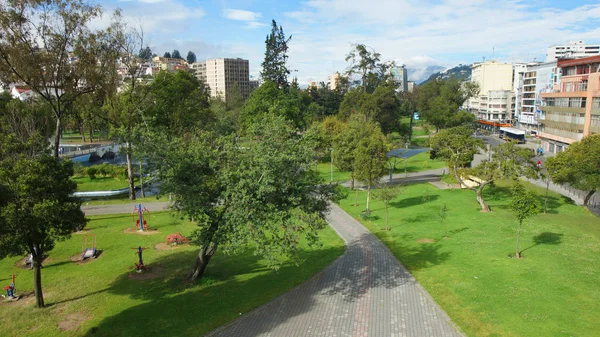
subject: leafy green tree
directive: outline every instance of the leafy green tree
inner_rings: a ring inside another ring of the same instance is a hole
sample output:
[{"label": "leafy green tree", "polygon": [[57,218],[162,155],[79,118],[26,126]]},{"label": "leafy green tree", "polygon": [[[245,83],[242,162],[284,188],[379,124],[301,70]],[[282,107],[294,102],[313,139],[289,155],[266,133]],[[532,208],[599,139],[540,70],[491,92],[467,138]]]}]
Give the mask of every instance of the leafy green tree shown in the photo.
[{"label": "leafy green tree", "polygon": [[13,140],[26,147],[22,149],[32,157],[39,149],[47,146],[46,140],[52,137],[54,130],[54,116],[52,111],[45,101],[36,98],[32,98],[26,101],[21,101],[18,99],[13,99],[8,93],[1,102],[0,109],[0,133],[14,135]]},{"label": "leafy green tree", "polygon": [[163,56],[165,58],[171,58],[172,56],[170,52],[165,52]]},{"label": "leafy green tree", "polygon": [[400,113],[401,104],[393,86],[389,85],[381,85],[376,88],[372,95],[373,97],[374,103],[377,108],[373,120],[379,124],[383,133],[387,135],[395,131],[399,131],[400,125]]},{"label": "leafy green tree", "polygon": [[197,60],[195,53],[189,50],[186,59],[188,64],[191,64],[196,62]]},{"label": "leafy green tree", "polygon": [[152,57],[152,51],[150,47],[148,46],[145,47],[140,49],[140,50],[138,55],[140,59],[145,60],[150,60]]},{"label": "leafy green tree", "polygon": [[292,37],[286,38],[281,26],[278,27],[276,21],[272,19],[271,33],[266,38],[265,42],[266,48],[264,61],[261,63],[262,69],[261,76],[264,81],[270,81],[276,84],[277,88],[285,88],[289,85],[287,77],[290,73],[287,67],[287,60],[288,44]]},{"label": "leafy green tree", "polygon": [[354,174],[357,180],[364,183],[367,187],[367,197],[366,210],[368,213],[371,194],[371,187],[376,184],[379,180],[386,172],[386,164],[387,160],[386,153],[390,150],[387,141],[378,126],[366,122],[363,126],[366,131],[365,136],[360,139],[356,148],[355,153]]},{"label": "leafy green tree", "polygon": [[345,120],[347,120],[353,115],[359,114],[363,112],[363,107],[370,103],[369,101],[371,97],[369,94],[357,88],[353,88],[345,95],[340,105],[339,112],[339,117]]},{"label": "leafy green tree", "polygon": [[378,188],[375,193],[375,198],[381,200],[384,204],[386,216],[385,217],[385,230],[388,231],[390,230],[388,223],[388,207],[390,202],[396,198],[401,192],[400,187],[387,184],[384,184]]},{"label": "leafy green tree", "polygon": [[436,132],[444,128],[448,128],[471,124],[475,121],[475,117],[471,114],[459,109],[466,100],[478,94],[479,90],[477,85],[470,82],[462,83],[455,77],[450,79],[438,79],[431,81],[420,87],[417,107],[424,119],[429,123],[436,127]]},{"label": "leafy green tree", "polygon": [[552,181],[557,184],[568,184],[573,187],[588,192],[584,199],[584,205],[587,206],[591,198],[600,187],[600,172],[598,168],[600,167],[600,135],[593,135],[583,138],[581,141],[571,144],[567,150],[560,152],[554,157],[549,157],[545,164]]},{"label": "leafy green tree", "polygon": [[362,136],[361,123],[353,121],[343,130],[332,138],[334,165],[341,171],[349,171],[351,180],[351,189],[354,189],[355,179],[355,151]]},{"label": "leafy green tree", "polygon": [[149,103],[143,110],[145,121],[149,127],[155,129],[159,128],[168,135],[176,136],[188,132],[196,127],[204,128],[208,125],[213,123],[214,118],[209,108],[209,103],[208,94],[203,83],[196,78],[192,73],[183,71],[178,71],[173,73],[165,72],[160,72],[154,79],[149,87],[149,96],[145,101]]},{"label": "leafy green tree", "polygon": [[84,215],[80,209],[81,202],[70,196],[76,189],[76,183],[69,178],[73,175],[73,164],[69,161],[61,161],[57,158],[42,154],[32,158],[24,155],[14,155],[6,156],[0,149],[0,190],[2,195],[0,199],[0,258],[29,254],[33,255],[34,287],[37,307],[45,307],[42,289],[41,264],[45,256],[53,249],[55,242],[68,238],[72,232],[83,227],[86,222]]},{"label": "leafy green tree", "polygon": [[523,221],[532,216],[539,214],[541,209],[541,205],[537,194],[533,191],[526,192],[525,188],[519,182],[512,187],[512,197],[509,208],[519,222],[516,243],[516,250],[515,257],[520,258],[519,242],[521,229]]},{"label": "leafy green tree", "polygon": [[345,60],[350,63],[349,67],[346,73],[347,77],[351,78],[355,75],[360,76],[360,80],[356,82],[361,88],[363,92],[369,93],[373,93],[376,88],[391,79],[391,74],[390,70],[395,66],[394,62],[381,62],[381,54],[377,53],[371,48],[363,44],[355,44],[351,47],[353,48],[346,57]]},{"label": "leafy green tree", "polygon": [[88,24],[101,15],[100,6],[91,5],[85,0],[59,0],[37,1],[16,0],[3,2],[0,7],[0,74],[7,83],[21,83],[30,89],[42,100],[46,102],[53,111],[56,123],[54,141],[54,156],[58,157],[59,146],[63,121],[70,114],[73,103],[79,96],[96,90],[114,71],[116,56],[114,45],[106,31],[89,29]]},{"label": "leafy green tree", "polygon": [[172,58],[177,59],[183,59],[180,53],[176,48],[172,53],[171,56]]},{"label": "leafy green tree", "polygon": [[325,226],[324,215],[328,208],[328,197],[332,194],[331,187],[323,185],[316,171],[309,169],[314,161],[310,144],[283,118],[269,114],[249,127],[245,137],[238,142],[234,137],[216,137],[212,132],[198,131],[170,141],[164,136],[160,142],[151,142],[157,147],[153,153],[160,164],[158,168],[163,190],[175,194],[174,208],[198,222],[198,229],[193,233],[194,242],[201,247],[189,277],[191,281],[201,278],[207,265],[218,248],[234,253],[244,249],[251,243],[257,254],[263,256],[276,268],[285,256],[294,258],[299,250],[299,241],[306,238],[310,244],[318,241],[318,230]]},{"label": "leafy green tree", "polygon": [[330,116],[339,113],[340,105],[344,97],[344,93],[341,88],[336,90],[332,90],[324,83],[322,81],[318,87],[311,86],[306,90],[312,101],[322,107],[323,111],[323,116]]}]

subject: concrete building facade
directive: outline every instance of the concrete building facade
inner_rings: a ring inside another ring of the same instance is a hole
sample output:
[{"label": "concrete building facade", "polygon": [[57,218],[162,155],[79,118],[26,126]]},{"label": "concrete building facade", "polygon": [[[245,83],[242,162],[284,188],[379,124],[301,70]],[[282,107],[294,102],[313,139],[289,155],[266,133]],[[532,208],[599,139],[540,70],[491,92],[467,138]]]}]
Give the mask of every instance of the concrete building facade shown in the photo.
[{"label": "concrete building facade", "polygon": [[488,61],[480,63],[473,63],[472,70],[471,82],[478,84],[480,91],[479,95],[468,100],[465,107],[471,112],[476,115],[479,120],[493,123],[497,122],[502,123],[509,123],[512,113],[511,107],[513,92],[513,68],[512,64],[500,63],[493,61]]},{"label": "concrete building facade", "polygon": [[340,72],[335,72],[334,74],[328,77],[328,85],[329,89],[334,90],[335,90],[338,88],[341,75],[338,73]]},{"label": "concrete building facade", "polygon": [[548,47],[546,55],[546,62],[550,62],[565,58],[579,58],[588,57],[596,55],[600,55],[600,44],[586,44],[582,39],[577,41],[570,41],[565,44],[555,45]]},{"label": "concrete building facade", "polygon": [[398,84],[398,92],[407,92],[409,91],[408,86],[408,71],[405,65],[400,65],[402,66],[397,66],[393,68],[392,69],[392,74],[393,78]]},{"label": "concrete building facade", "polygon": [[559,83],[559,77],[556,73],[557,69],[557,61],[528,65],[522,76],[522,85],[520,89],[522,94],[519,113],[516,119],[518,127],[523,130],[526,130],[532,133],[537,133],[540,118],[543,112],[540,108],[541,104],[541,93],[552,92],[554,86]]},{"label": "concrete building facade", "polygon": [[551,92],[544,92],[540,93],[541,101],[540,130],[538,134],[542,141],[542,145],[546,152],[556,153],[564,150],[571,144],[580,140],[587,135],[600,133],[600,56],[577,59],[562,59],[557,61],[557,72],[559,76],[557,83],[553,85]]},{"label": "concrete building facade", "polygon": [[211,97],[219,97],[226,101],[235,86],[241,95],[245,98],[249,96],[251,89],[250,85],[249,66],[249,61],[239,58],[217,58],[195,63],[191,65],[196,77],[207,85],[210,93]]}]

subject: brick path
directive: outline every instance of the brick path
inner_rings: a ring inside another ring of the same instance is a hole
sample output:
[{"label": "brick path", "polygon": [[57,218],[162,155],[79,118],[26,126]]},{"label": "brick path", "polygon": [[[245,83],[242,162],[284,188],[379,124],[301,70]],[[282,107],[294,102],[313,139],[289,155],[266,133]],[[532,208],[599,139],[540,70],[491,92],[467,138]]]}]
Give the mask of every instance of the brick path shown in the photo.
[{"label": "brick path", "polygon": [[271,302],[241,317],[232,323],[212,332],[208,336],[270,336],[274,337],[309,336],[325,336],[329,337],[344,336],[405,336],[409,337],[430,336],[460,336],[446,315],[382,243],[355,220],[334,204],[328,219],[330,224],[346,242],[348,251],[323,271],[297,288],[277,298]]}]

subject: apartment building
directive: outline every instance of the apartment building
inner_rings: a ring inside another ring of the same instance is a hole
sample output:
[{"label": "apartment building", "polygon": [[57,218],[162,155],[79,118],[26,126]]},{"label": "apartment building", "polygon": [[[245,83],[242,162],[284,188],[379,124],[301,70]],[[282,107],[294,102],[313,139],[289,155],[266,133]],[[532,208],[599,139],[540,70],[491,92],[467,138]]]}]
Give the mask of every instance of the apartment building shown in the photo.
[{"label": "apartment building", "polygon": [[334,90],[335,90],[339,87],[338,86],[341,76],[339,73],[340,72],[335,72],[333,75],[328,77],[328,85],[329,89]]},{"label": "apartment building", "polygon": [[205,83],[208,87],[211,97],[219,97],[226,101],[231,92],[235,86],[241,95],[246,98],[250,95],[250,90],[249,61],[239,58],[216,58],[194,63],[192,68],[197,78]]},{"label": "apartment building", "polygon": [[571,144],[580,140],[584,137],[593,134],[600,133],[600,56],[577,59],[558,59],[557,64],[557,73],[560,78],[553,85],[551,92],[544,92],[540,93],[541,101],[540,111],[544,112],[540,115],[538,136],[542,139],[542,145],[546,152],[556,153],[562,151]]},{"label": "apartment building", "polygon": [[398,87],[397,91],[400,92],[408,92],[408,70],[407,70],[405,65],[400,65],[402,66],[393,67],[391,72],[393,78],[396,83],[398,83]]},{"label": "apartment building", "polygon": [[483,125],[487,128],[496,128],[504,126],[510,126],[513,90],[513,64],[499,63],[495,61],[488,61],[480,63],[474,63],[472,66],[471,82],[478,84],[480,89],[479,95],[468,100],[465,105],[468,110],[477,116],[479,123]]},{"label": "apartment building", "polygon": [[546,55],[546,62],[550,62],[565,58],[579,58],[588,57],[596,55],[600,55],[600,44],[587,44],[582,40],[577,41],[570,41],[565,44],[555,45],[548,47]]},{"label": "apartment building", "polygon": [[188,66],[186,61],[182,59],[172,58],[168,58],[156,56],[151,59],[154,64],[154,68],[157,68],[158,70],[165,71],[173,72],[179,70],[187,70]]}]

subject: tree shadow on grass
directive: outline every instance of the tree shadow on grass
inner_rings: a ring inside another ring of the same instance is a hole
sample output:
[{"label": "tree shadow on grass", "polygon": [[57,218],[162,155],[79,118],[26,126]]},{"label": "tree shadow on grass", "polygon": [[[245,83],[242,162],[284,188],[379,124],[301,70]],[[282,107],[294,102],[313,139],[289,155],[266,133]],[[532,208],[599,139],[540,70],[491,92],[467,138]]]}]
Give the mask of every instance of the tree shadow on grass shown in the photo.
[{"label": "tree shadow on grass", "polygon": [[533,237],[534,244],[522,250],[521,250],[520,254],[526,251],[539,245],[545,244],[548,245],[557,245],[562,243],[562,239],[563,233],[544,232],[540,234]]},{"label": "tree shadow on grass", "polygon": [[389,206],[395,208],[404,208],[423,204],[428,203],[435,201],[440,198],[440,196],[436,194],[432,194],[425,198],[422,196],[418,196],[414,197],[404,198],[400,200],[392,202],[389,203]]}]

